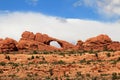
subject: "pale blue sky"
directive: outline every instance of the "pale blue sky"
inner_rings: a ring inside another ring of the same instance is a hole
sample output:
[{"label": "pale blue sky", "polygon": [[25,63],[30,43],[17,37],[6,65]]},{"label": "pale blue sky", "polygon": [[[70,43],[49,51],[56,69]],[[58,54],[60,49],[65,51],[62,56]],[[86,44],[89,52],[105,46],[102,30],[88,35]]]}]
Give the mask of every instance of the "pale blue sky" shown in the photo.
[{"label": "pale blue sky", "polygon": [[120,34],[120,0],[0,0],[0,38],[10,37],[15,39],[18,40],[19,40],[20,37],[22,32],[26,30],[34,32],[34,33],[39,32],[44,33],[56,38],[66,40],[70,42],[74,43],[78,40],[84,40],[84,41],[88,38],[99,35],[100,34],[106,34],[116,41],[120,41],[120,38],[118,34]]},{"label": "pale blue sky", "polygon": [[[114,1],[119,1],[117,2],[118,4],[112,2],[112,0],[102,0],[100,1],[100,0],[0,0],[0,9],[1,11],[11,11],[11,12],[14,12],[14,11],[22,11],[22,12],[28,12],[28,11],[31,11],[31,12],[38,12],[38,13],[42,13],[47,15],[50,15],[50,16],[57,16],[57,17],[62,17],[62,18],[78,18],[78,19],[90,19],[90,20],[107,21],[108,23],[109,21],[114,21],[120,18],[120,14],[119,15],[117,14],[117,17],[116,17],[116,13],[114,11],[111,10],[112,8],[114,9],[114,8],[116,8],[116,5],[120,6],[120,0],[114,0]],[[107,8],[106,6],[107,6],[108,3],[108,7],[109,7],[109,5],[111,5],[111,9],[109,10],[108,11],[106,10],[106,13],[101,11],[104,10],[104,8]],[[115,14],[114,17],[110,17],[110,16],[108,16],[108,14],[106,15],[107,12]],[[113,5],[111,5],[110,1],[113,3]],[[99,6],[100,2],[102,6]],[[109,12],[111,10],[111,12]],[[107,3],[105,4],[105,3]],[[119,8],[117,7],[117,8]],[[100,10],[100,9],[102,9]],[[102,2],[103,1],[103,2]],[[99,3],[99,4],[98,3]],[[115,4],[115,5],[114,4]],[[106,5],[106,6],[105,6]],[[120,10],[120,9],[119,9]],[[101,13],[100,12],[101,12]],[[104,16],[103,16],[104,15]]]}]

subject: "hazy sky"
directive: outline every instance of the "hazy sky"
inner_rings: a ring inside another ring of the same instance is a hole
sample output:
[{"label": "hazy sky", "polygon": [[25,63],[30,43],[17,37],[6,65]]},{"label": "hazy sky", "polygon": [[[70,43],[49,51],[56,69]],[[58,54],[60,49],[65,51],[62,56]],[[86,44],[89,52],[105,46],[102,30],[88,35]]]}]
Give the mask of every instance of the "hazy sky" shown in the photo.
[{"label": "hazy sky", "polygon": [[86,40],[87,38],[96,36],[100,34],[106,34],[108,35],[113,39],[111,40],[120,41],[120,35],[119,37],[120,31],[120,0],[0,0],[0,37],[2,38],[9,37],[13,38],[17,40],[20,38],[22,32],[26,30],[29,31],[31,31],[35,33],[38,32],[50,35],[50,36],[55,37],[59,39],[67,40],[67,41],[75,43],[78,40]]}]

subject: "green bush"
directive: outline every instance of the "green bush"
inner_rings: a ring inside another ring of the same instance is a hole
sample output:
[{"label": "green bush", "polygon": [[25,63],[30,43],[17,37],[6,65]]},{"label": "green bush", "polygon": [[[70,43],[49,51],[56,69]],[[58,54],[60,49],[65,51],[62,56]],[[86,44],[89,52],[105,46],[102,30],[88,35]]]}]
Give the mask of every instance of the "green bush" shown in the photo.
[{"label": "green bush", "polygon": [[108,58],[109,57],[112,55],[109,53],[106,54]]},{"label": "green bush", "polygon": [[34,59],[34,56],[31,56],[31,59]]},{"label": "green bush", "polygon": [[35,57],[38,59],[41,57],[37,56]]},{"label": "green bush", "polygon": [[6,59],[10,60],[10,56],[5,56],[5,60]]},{"label": "green bush", "polygon": [[39,53],[35,50],[34,49],[33,54],[37,54]]},{"label": "green bush", "polygon": [[2,66],[5,66],[7,64],[4,62],[0,62],[1,67]]},{"label": "green bush", "polygon": [[95,53],[95,55],[98,59],[98,53]]},{"label": "green bush", "polygon": [[80,62],[81,64],[86,62],[86,60],[84,59],[82,60],[80,60]]},{"label": "green bush", "polygon": [[53,69],[51,69],[49,71],[51,77],[53,74]]},{"label": "green bush", "polygon": [[53,62],[53,64],[67,64],[62,60],[57,61]]},{"label": "green bush", "polygon": [[11,66],[18,67],[19,65],[19,63],[10,62],[7,64],[13,65]]},{"label": "green bush", "polygon": [[112,73],[112,80],[116,80],[117,78],[117,73]]},{"label": "green bush", "polygon": [[49,62],[45,61],[39,61],[39,64],[47,64]]},{"label": "green bush", "polygon": [[0,69],[0,74],[4,73],[2,72],[4,71]]}]

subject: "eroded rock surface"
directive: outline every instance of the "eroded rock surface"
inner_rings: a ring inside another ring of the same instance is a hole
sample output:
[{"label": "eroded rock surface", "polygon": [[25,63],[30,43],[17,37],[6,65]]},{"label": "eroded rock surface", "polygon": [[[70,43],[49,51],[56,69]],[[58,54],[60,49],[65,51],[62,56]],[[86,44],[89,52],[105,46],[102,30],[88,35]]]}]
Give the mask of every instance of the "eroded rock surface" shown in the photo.
[{"label": "eroded rock surface", "polygon": [[[39,33],[33,34],[32,32],[26,31],[24,33],[23,31],[22,37],[18,43],[17,47],[18,47],[19,50],[27,49],[28,50],[50,50],[48,51],[55,50],[63,50],[70,49],[74,47],[74,45],[68,42],[54,38],[50,37],[46,34],[43,34]],[[53,46],[49,45],[51,44],[49,43],[53,41],[56,41],[61,47],[62,48],[57,48]]]},{"label": "eroded rock surface", "polygon": [[[25,31],[21,36],[20,40],[18,42],[10,38],[2,39],[0,39],[0,52],[5,52],[24,50],[41,50],[45,51],[44,50],[48,51],[59,50],[76,50],[91,51],[100,51],[109,50],[113,50],[115,51],[120,50],[120,42],[112,41],[110,37],[106,35],[102,34],[95,37],[90,38],[88,39],[84,42],[80,40],[78,41],[76,45],[74,45],[66,41],[57,39],[49,36],[46,34],[38,33],[34,34],[33,32]],[[56,41],[61,47],[62,48],[58,48],[50,45],[50,44],[52,41]]]},{"label": "eroded rock surface", "polygon": [[79,51],[81,49],[87,51],[98,51],[111,50],[120,50],[120,43],[118,42],[116,42],[112,41],[110,37],[106,35],[102,34],[100,35],[98,35],[98,36],[87,39],[85,42],[81,43],[81,41],[78,41],[77,46],[78,48],[79,46]]},{"label": "eroded rock surface", "polygon": [[0,39],[0,52],[4,52],[17,51],[18,50],[16,46],[17,45],[17,41],[14,40],[10,38],[5,38],[7,39],[2,40],[4,39]]}]

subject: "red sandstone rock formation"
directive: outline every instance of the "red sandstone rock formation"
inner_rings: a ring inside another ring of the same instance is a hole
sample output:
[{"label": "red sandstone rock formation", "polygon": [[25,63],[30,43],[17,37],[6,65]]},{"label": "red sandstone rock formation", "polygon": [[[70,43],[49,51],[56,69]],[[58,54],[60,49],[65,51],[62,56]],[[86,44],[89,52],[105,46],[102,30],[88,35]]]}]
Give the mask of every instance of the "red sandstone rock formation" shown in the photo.
[{"label": "red sandstone rock formation", "polygon": [[102,35],[99,35],[95,37],[87,39],[84,43],[83,42],[82,44],[80,40],[77,44],[77,47],[80,47],[78,48],[86,51],[97,51],[110,50],[120,50],[120,43],[118,42],[114,42],[110,39],[112,38],[109,38],[109,36],[101,34]]},{"label": "red sandstone rock formation", "polygon": [[117,51],[115,50],[120,50],[120,42],[113,42],[111,43],[107,46],[108,51],[109,50],[112,50]]},{"label": "red sandstone rock formation", "polygon": [[[62,49],[63,50],[70,49],[74,47],[74,45],[65,41],[53,38],[48,36],[49,35],[38,33],[34,34],[31,32],[25,31],[24,33],[23,31],[22,37],[18,43],[18,45],[17,46],[19,50],[25,50],[23,49],[30,50],[61,50]],[[62,48],[57,48],[50,45],[50,41],[51,42],[54,41],[58,42],[58,43],[61,47]]]},{"label": "red sandstone rock formation", "polygon": [[87,39],[83,45],[84,50],[89,51],[91,50],[96,51],[101,51],[106,50],[107,45],[113,41],[106,35],[100,34],[102,35],[99,35],[95,37]]},{"label": "red sandstone rock formation", "polygon": [[[101,35],[91,38],[88,39],[84,42],[80,40],[78,42],[76,45],[74,45],[68,42],[54,38],[50,37],[46,34],[37,33],[35,34],[32,32],[27,31],[23,32],[23,33],[20,40],[18,41],[20,42],[17,42],[14,40],[10,38],[2,39],[0,39],[0,52],[7,52],[11,51],[24,50],[44,50],[48,51],[59,50],[69,50],[67,49],[74,50],[79,50],[92,51],[90,50],[95,51],[111,50],[120,50],[120,42],[115,42],[110,39],[109,36],[101,34]],[[58,43],[61,47],[62,48],[57,48],[53,46],[50,45],[50,41],[51,42],[54,41],[58,42]]]},{"label": "red sandstone rock formation", "polygon": [[78,50],[83,50],[83,46],[82,46],[84,42],[80,40],[77,42],[77,43],[75,48],[73,49]]},{"label": "red sandstone rock formation", "polygon": [[17,51],[17,46],[16,48],[17,42],[16,41],[10,38],[7,38],[3,40],[2,38],[0,41],[0,52],[4,52]]},{"label": "red sandstone rock formation", "polygon": [[112,42],[111,38],[109,38],[109,36],[102,34],[100,35],[99,35],[95,37],[90,38],[86,40],[86,43],[103,43],[104,44],[105,43]]}]

